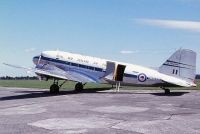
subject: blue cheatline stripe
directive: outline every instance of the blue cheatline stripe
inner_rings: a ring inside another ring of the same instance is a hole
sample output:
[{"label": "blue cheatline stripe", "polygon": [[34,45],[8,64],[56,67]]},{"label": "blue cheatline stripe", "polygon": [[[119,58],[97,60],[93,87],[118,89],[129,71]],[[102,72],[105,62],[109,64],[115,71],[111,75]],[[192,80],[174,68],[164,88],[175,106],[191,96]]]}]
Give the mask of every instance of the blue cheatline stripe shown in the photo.
[{"label": "blue cheatline stripe", "polygon": [[[85,65],[81,64],[73,63],[74,62],[63,61],[58,59],[54,59],[42,56],[41,59],[44,60],[51,62],[54,62],[67,65],[78,67],[90,70],[99,72],[103,72],[103,69],[101,68],[90,66]],[[38,59],[40,58],[36,56],[36,57],[33,58],[38,58]]]},{"label": "blue cheatline stripe", "polygon": [[139,77],[136,75],[124,73],[124,77],[135,78]]},{"label": "blue cheatline stripe", "polygon": [[165,64],[167,63],[164,64],[162,65],[175,67],[187,69],[191,69],[192,68],[183,67],[176,65]]},{"label": "blue cheatline stripe", "polygon": [[166,61],[168,62],[175,63],[188,66],[194,67],[196,67],[188,64],[187,64],[179,62],[168,60]]}]

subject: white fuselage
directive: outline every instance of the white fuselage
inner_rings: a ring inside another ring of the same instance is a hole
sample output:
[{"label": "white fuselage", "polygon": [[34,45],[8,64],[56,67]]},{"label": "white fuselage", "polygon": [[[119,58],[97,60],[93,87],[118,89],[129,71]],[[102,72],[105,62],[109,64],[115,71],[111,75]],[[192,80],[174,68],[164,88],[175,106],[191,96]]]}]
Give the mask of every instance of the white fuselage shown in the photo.
[{"label": "white fuselage", "polygon": [[[114,83],[114,81],[110,80],[106,80],[102,78],[105,76],[106,71],[106,67],[107,61],[110,61],[110,60],[103,59],[87,56],[65,52],[59,51],[45,51],[43,52],[42,52],[41,56],[37,56],[33,58],[33,62],[38,65],[38,59],[41,65],[42,64],[50,64],[55,66],[65,71],[69,71],[71,70],[76,71],[83,74],[100,83]],[[151,86],[155,85],[164,84],[163,83],[160,78],[163,77],[164,74],[159,73],[157,70],[152,69],[136,65],[125,63],[113,61],[111,61],[117,64],[122,64],[126,66],[124,73],[122,84],[129,85],[138,85],[138,86],[142,85]]]}]

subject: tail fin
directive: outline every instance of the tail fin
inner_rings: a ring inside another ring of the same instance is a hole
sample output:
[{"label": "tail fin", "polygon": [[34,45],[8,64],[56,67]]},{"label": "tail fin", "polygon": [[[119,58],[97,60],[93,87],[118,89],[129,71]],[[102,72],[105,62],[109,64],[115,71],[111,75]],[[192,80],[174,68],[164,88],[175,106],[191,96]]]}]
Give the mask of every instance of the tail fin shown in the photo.
[{"label": "tail fin", "polygon": [[192,82],[195,80],[196,72],[196,53],[194,51],[185,49],[181,49],[177,51],[159,68],[159,72],[165,74],[176,77]]}]

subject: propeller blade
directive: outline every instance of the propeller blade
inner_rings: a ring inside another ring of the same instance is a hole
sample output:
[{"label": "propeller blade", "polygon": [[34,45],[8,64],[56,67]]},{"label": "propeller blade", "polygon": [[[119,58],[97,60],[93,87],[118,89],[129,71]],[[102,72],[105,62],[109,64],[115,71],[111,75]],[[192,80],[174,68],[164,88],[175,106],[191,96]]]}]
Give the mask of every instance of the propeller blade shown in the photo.
[{"label": "propeller blade", "polygon": [[40,64],[41,56],[41,54],[38,60],[38,63],[36,64]]}]

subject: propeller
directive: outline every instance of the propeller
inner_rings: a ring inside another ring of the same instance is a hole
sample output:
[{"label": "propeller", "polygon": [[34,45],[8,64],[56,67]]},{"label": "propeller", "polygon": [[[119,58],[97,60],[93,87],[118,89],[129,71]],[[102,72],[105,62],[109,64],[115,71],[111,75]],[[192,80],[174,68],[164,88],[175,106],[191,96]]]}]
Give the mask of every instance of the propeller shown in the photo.
[{"label": "propeller", "polygon": [[41,58],[42,55],[40,55],[38,60],[37,65],[40,64]]}]

